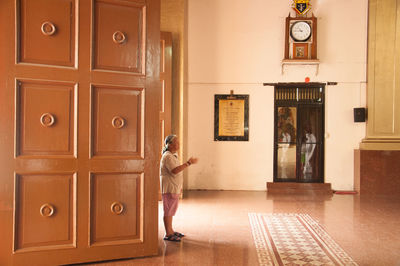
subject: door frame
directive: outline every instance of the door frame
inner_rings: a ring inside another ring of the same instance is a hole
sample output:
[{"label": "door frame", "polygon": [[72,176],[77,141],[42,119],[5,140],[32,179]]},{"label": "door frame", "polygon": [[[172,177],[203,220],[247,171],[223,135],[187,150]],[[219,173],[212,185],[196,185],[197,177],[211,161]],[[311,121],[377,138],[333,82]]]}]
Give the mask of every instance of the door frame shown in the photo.
[{"label": "door frame", "polygon": [[[274,86],[274,131],[273,166],[273,182],[285,182],[308,183],[325,183],[325,171],[324,167],[325,155],[325,141],[324,137],[325,131],[325,83],[276,83]],[[297,132],[299,128],[299,122],[297,118],[299,117],[298,108],[300,106],[321,106],[321,131],[320,142],[321,148],[319,161],[320,171],[322,175],[317,182],[315,179],[311,180],[300,180],[298,176],[299,170],[299,166],[298,159],[300,158],[301,148],[299,140],[299,135]],[[296,117],[296,178],[281,179],[277,177],[278,175],[278,131],[277,123],[278,113],[278,107],[295,107],[297,112]],[[321,92],[318,96],[319,99],[310,94],[309,99],[301,99],[297,93],[293,93],[290,89],[295,89],[303,88],[307,89],[314,88],[320,88]]]}]

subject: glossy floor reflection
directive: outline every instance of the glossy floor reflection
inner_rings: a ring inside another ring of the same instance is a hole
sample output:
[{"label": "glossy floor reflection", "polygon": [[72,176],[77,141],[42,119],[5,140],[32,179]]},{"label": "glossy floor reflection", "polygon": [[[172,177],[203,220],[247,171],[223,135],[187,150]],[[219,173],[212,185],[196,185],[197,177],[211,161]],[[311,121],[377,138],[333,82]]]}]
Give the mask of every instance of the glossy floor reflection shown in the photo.
[{"label": "glossy floor reflection", "polygon": [[175,229],[188,235],[179,243],[163,241],[162,209],[160,204],[159,231],[159,256],[98,263],[89,265],[115,266],[144,265],[259,265],[248,217],[248,212],[265,213],[305,213],[311,215],[325,230],[346,252],[359,265],[375,265],[379,266],[400,265],[400,199],[383,196],[335,195],[331,197],[321,196],[289,195],[275,195],[271,196],[264,192],[212,191],[189,191],[181,201],[174,222]]}]

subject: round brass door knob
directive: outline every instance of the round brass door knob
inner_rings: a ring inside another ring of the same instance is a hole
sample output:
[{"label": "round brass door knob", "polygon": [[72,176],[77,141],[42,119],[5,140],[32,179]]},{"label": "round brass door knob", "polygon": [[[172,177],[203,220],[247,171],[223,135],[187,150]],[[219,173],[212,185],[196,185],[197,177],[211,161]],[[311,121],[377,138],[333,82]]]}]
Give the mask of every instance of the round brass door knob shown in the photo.
[{"label": "round brass door knob", "polygon": [[40,122],[43,126],[48,127],[52,126],[55,122],[55,118],[52,114],[48,113],[45,113],[41,116],[40,121]]},{"label": "round brass door knob", "polygon": [[40,211],[41,216],[46,217],[51,217],[54,213],[54,208],[51,204],[47,203],[41,206]]},{"label": "round brass door knob", "polygon": [[119,215],[123,212],[124,208],[123,204],[119,202],[113,202],[111,205],[111,212],[117,215]]},{"label": "round brass door knob", "polygon": [[115,31],[113,35],[113,39],[114,43],[119,44],[121,44],[125,42],[126,38],[124,33],[120,31]]},{"label": "round brass door knob", "polygon": [[48,22],[44,22],[41,26],[41,30],[44,35],[49,36],[53,35],[56,31],[56,28],[54,24],[50,22],[46,21]]}]

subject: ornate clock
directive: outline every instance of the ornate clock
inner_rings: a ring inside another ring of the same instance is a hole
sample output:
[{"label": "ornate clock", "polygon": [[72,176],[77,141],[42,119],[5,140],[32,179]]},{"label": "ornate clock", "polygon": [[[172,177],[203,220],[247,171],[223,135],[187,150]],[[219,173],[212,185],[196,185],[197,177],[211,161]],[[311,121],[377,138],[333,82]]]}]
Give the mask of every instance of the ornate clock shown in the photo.
[{"label": "ornate clock", "polygon": [[291,17],[289,13],[289,15],[286,19],[285,44],[285,51],[284,60],[317,60],[317,18],[312,15],[312,17]]}]

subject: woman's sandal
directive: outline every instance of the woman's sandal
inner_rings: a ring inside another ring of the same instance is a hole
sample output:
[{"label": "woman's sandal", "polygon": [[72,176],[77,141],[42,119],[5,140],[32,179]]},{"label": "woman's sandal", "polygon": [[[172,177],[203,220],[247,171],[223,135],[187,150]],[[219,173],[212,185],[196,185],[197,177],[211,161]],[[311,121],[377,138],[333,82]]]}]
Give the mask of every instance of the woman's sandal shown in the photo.
[{"label": "woman's sandal", "polygon": [[166,236],[165,235],[164,240],[175,242],[180,242],[181,240],[181,238],[175,234],[173,234],[171,235]]},{"label": "woman's sandal", "polygon": [[184,237],[185,235],[181,233],[177,232],[174,232],[174,235],[180,238]]}]

